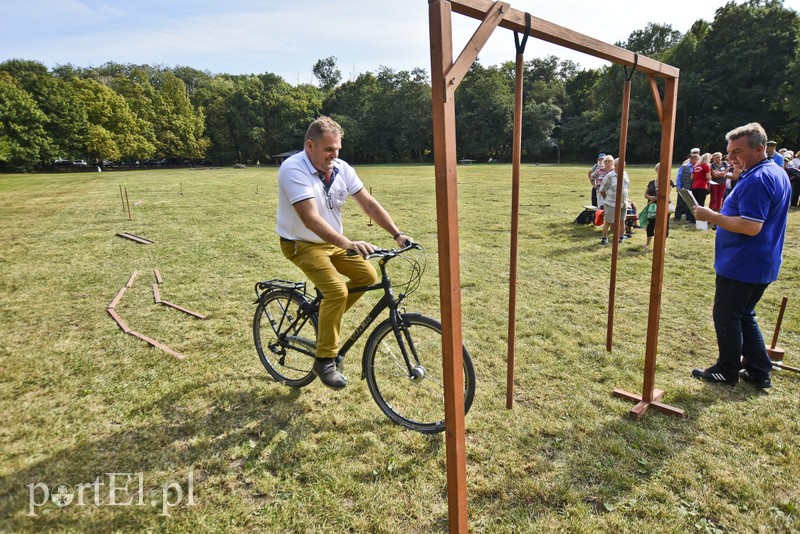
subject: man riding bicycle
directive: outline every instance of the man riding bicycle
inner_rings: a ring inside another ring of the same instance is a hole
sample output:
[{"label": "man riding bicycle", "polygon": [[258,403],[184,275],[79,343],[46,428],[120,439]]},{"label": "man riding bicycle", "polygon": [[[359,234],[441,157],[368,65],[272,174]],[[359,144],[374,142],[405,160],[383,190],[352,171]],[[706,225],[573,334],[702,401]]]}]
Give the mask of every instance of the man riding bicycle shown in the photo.
[{"label": "man riding bicycle", "polygon": [[[318,318],[316,357],[312,370],[326,386],[335,389],[343,389],[348,381],[339,371],[335,363],[339,345],[341,323],[344,314],[364,293],[349,293],[349,288],[374,284],[377,280],[376,270],[365,258],[376,249],[368,242],[351,240],[343,234],[341,211],[348,196],[352,196],[363,212],[390,234],[400,246],[411,239],[400,231],[388,213],[366,189],[353,168],[338,157],[343,131],[340,125],[330,117],[322,116],[311,123],[307,130],[303,150],[283,162],[278,173],[278,203],[276,231],[280,237],[281,247],[284,256],[300,268],[323,295]],[[348,283],[343,282],[341,275],[348,277]],[[347,251],[355,251],[355,255],[348,255]]]}]

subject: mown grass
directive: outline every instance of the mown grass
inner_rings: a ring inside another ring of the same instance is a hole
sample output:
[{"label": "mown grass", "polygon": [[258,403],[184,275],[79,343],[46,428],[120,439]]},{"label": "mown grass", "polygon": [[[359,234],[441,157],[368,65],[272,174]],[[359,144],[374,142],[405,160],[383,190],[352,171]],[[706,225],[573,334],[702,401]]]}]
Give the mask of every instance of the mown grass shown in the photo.
[{"label": "mown grass", "polygon": [[[0,176],[0,414],[0,531],[98,531],[433,532],[448,528],[444,436],[424,436],[392,425],[375,406],[364,383],[357,381],[360,351],[353,351],[348,364],[351,386],[335,393],[317,383],[298,391],[271,382],[252,348],[253,283],[270,278],[302,279],[301,273],[281,256],[274,232],[276,168]],[[690,369],[713,362],[716,344],[711,320],[714,234],[674,222],[668,239],[656,386],[666,391],[665,401],[687,411],[682,420],[651,412],[637,423],[627,417],[632,404],[610,396],[615,387],[641,392],[652,254],[642,253],[643,229],[621,247],[613,353],[605,350],[610,247],[598,247],[598,228],[571,224],[589,195],[584,167],[523,166],[522,183],[515,408],[505,410],[510,188],[510,166],[475,165],[458,168],[464,337],[475,361],[478,389],[467,423],[469,522],[479,532],[786,532],[800,530],[800,471],[799,376],[786,372],[775,373],[773,389],[764,394],[743,383],[734,388],[705,385],[689,377]],[[404,230],[428,248],[428,271],[407,309],[438,316],[436,217],[433,171],[431,166],[362,166],[358,172]],[[790,297],[780,339],[788,363],[800,367],[799,211],[791,211],[782,278],[768,289],[758,309],[763,330],[770,339],[782,296]],[[135,505],[112,506],[101,488],[102,505],[41,506],[29,515],[29,484],[88,484],[110,472],[143,473],[145,505],[139,507],[136,481],[116,498]],[[129,325],[188,356],[182,362],[121,332],[104,310],[135,269],[141,274],[116,308]],[[345,218],[348,235],[388,246],[392,240],[351,205]],[[162,484],[177,482],[186,490],[192,470],[194,506],[178,506],[161,516]],[[209,316],[205,322],[153,304],[151,286],[156,267],[164,275],[161,297]],[[631,197],[640,202],[652,168],[631,167]],[[156,241],[146,247],[114,236],[124,230]],[[348,315],[347,332],[369,307],[368,296]],[[133,220],[121,208],[119,185],[128,188]]]}]

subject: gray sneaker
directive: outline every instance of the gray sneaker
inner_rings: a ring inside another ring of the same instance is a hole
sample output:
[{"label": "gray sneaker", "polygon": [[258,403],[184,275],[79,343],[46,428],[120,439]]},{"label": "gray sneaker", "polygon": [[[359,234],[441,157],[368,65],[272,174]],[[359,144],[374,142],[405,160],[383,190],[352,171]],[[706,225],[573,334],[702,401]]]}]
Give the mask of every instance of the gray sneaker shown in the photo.
[{"label": "gray sneaker", "polygon": [[342,375],[338,369],[334,358],[317,358],[314,362],[312,370],[315,375],[319,377],[322,383],[328,387],[337,390],[344,388],[347,384],[347,380],[345,376]]}]

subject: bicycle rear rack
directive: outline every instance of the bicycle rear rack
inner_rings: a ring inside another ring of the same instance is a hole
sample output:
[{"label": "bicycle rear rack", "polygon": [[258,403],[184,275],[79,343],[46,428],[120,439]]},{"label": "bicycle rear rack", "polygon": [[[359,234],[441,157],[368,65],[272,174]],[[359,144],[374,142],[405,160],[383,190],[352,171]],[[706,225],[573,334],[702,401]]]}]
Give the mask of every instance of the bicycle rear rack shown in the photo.
[{"label": "bicycle rear rack", "polygon": [[273,279],[271,280],[259,282],[255,284],[255,291],[258,298],[266,292],[273,290],[279,289],[293,291],[301,291],[305,296],[306,292],[306,282],[295,282],[278,279]]}]

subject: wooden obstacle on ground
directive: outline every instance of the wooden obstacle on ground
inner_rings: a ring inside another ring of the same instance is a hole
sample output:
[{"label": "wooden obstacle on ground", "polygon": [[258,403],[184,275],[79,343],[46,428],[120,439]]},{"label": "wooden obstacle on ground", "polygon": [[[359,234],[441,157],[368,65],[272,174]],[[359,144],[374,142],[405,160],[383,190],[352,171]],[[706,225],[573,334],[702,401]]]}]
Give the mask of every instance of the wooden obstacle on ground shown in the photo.
[{"label": "wooden obstacle on ground", "polygon": [[153,244],[154,242],[152,240],[126,232],[121,232],[116,234],[118,236],[127,239],[131,240],[140,244]]},{"label": "wooden obstacle on ground", "polygon": [[[179,359],[184,359],[185,356],[164,344],[143,334],[133,330],[129,326],[120,316],[115,309],[121,300],[126,290],[132,286],[139,272],[134,270],[126,285],[121,288],[107,308],[107,312],[122,330],[126,334],[131,335],[146,342],[152,346],[161,350]],[[203,315],[174,304],[170,302],[161,300],[158,285],[164,282],[158,269],[157,268],[154,272],[157,283],[153,285],[154,299],[156,304],[161,304],[178,310],[182,312],[200,319],[207,319]]]},{"label": "wooden obstacle on ground", "polygon": [[157,268],[154,272],[156,279],[156,284],[153,284],[153,288],[154,300],[156,304],[160,304],[177,310],[194,317],[202,320],[206,319],[206,316],[165,300],[161,299],[160,293],[158,286],[164,282],[158,269]]}]

